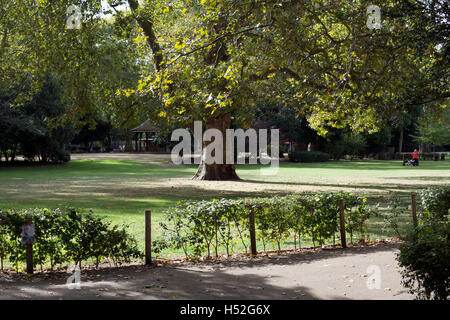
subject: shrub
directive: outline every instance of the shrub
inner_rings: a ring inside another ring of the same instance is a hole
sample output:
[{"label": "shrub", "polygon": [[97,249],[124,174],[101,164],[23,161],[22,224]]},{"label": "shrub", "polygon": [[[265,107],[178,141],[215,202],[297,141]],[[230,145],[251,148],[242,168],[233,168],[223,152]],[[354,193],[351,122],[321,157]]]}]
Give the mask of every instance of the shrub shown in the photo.
[{"label": "shrub", "polygon": [[420,193],[421,203],[420,203],[422,219],[436,219],[441,220],[449,213],[450,207],[450,189],[449,185],[444,187],[439,187],[429,188],[424,190]]},{"label": "shrub", "polygon": [[306,199],[308,207],[304,213],[303,224],[306,234],[310,236],[315,247],[315,243],[317,240],[321,246],[326,241],[324,240],[331,237],[337,229],[337,220],[339,207],[337,204],[333,194],[327,193],[322,194],[317,194]]},{"label": "shrub", "polygon": [[[278,153],[278,157],[281,159],[284,158],[285,149],[287,149],[283,146],[280,146],[279,149]],[[276,157],[276,155],[272,155],[271,146],[271,144],[268,144],[266,148],[266,154],[271,157]],[[235,152],[237,152],[236,149]]]},{"label": "shrub", "polygon": [[323,162],[328,161],[330,157],[329,154],[323,152],[317,151],[297,151],[289,153],[289,157],[290,161],[297,162]]},{"label": "shrub", "polygon": [[81,265],[82,261],[94,259],[97,267],[100,261],[104,258],[112,259],[115,263],[128,262],[132,258],[140,258],[142,255],[137,248],[136,240],[130,235],[125,227],[113,226],[102,218],[96,216],[92,213],[84,215],[72,209],[61,210],[37,209],[16,211],[0,211],[0,258],[3,266],[3,260],[8,258],[17,271],[20,265],[25,262],[25,248],[21,243],[21,228],[26,219],[31,218],[35,228],[35,241],[33,253],[33,259],[36,265],[40,265],[42,270],[44,264],[49,263],[52,270],[55,265],[73,262]]},{"label": "shrub", "polygon": [[218,256],[220,247],[225,248],[228,255],[233,251],[233,244],[240,242],[247,253],[249,238],[249,212],[254,211],[257,239],[262,242],[265,252],[267,243],[274,243],[280,251],[282,245],[290,236],[294,235],[294,242],[297,247],[297,240],[305,236],[311,237],[314,243],[323,244],[334,235],[338,228],[339,200],[343,199],[347,218],[346,227],[352,232],[357,230],[363,233],[365,229],[365,224],[371,212],[366,206],[365,199],[344,193],[337,195],[330,193],[313,195],[298,195],[282,197],[231,200],[223,199],[215,199],[211,201],[197,201],[181,202],[174,208],[168,209],[165,213],[167,222],[160,223],[163,233],[163,239],[154,242],[158,253],[167,248],[182,248],[186,256],[198,257],[205,253],[210,257],[213,248]]},{"label": "shrub", "polygon": [[4,267],[4,262],[8,255],[11,249],[10,248],[10,243],[11,241],[7,232],[6,226],[0,224],[0,270],[3,271]]},{"label": "shrub", "polygon": [[345,153],[349,155],[351,159],[359,157],[362,157],[365,149],[367,145],[366,139],[361,135],[360,134],[356,135],[350,135],[346,134],[345,136],[344,134]]},{"label": "shrub", "polygon": [[337,160],[341,159],[345,154],[346,150],[346,146],[344,140],[342,139],[341,139],[333,141],[327,142],[324,149],[325,149],[332,159]]},{"label": "shrub", "polygon": [[450,229],[449,216],[447,216],[446,221],[441,221],[433,220],[421,225],[415,230],[410,231],[409,235],[406,241],[399,246],[400,251],[397,258],[399,265],[403,268],[401,272],[403,278],[402,283],[411,293],[416,295],[420,299],[433,299],[446,300],[450,293],[450,243],[449,239],[450,235]]},{"label": "shrub", "polygon": [[450,199],[450,187],[438,187],[424,190],[420,193],[421,199],[421,212],[417,227],[409,231],[406,241],[400,245],[398,257],[399,264],[403,269],[401,272],[404,286],[409,288],[410,292],[417,295],[418,299],[435,299],[446,300],[450,293]]},{"label": "shrub", "polygon": [[281,250],[281,246],[283,242],[289,235],[289,231],[291,227],[290,221],[287,217],[289,216],[290,207],[285,198],[275,197],[268,199],[262,199],[258,201],[260,202],[259,209],[254,217],[256,221],[260,220],[264,221],[264,229],[271,232],[264,232],[265,239],[270,241],[276,243],[279,251]]}]

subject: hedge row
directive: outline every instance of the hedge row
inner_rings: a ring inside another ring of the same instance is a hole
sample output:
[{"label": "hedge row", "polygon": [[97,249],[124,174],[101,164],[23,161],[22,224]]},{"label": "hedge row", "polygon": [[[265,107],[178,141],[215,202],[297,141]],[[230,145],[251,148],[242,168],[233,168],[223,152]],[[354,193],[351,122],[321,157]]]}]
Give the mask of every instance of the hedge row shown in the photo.
[{"label": "hedge row", "polygon": [[289,153],[289,157],[290,161],[295,162],[324,162],[329,160],[331,156],[327,153],[322,152],[318,151],[296,151],[294,152]]},{"label": "hedge row", "polygon": [[27,219],[31,219],[35,227],[35,243],[33,247],[33,260],[35,265],[40,265],[42,271],[44,264],[49,264],[52,271],[56,265],[73,262],[81,266],[82,261],[93,260],[97,267],[103,259],[111,259],[115,264],[129,261],[134,258],[140,258],[143,254],[138,250],[136,240],[130,235],[125,227],[118,227],[91,213],[84,215],[72,209],[59,210],[33,209],[34,210],[10,211],[0,211],[0,262],[2,271],[6,258],[18,271],[26,260],[26,252],[25,247],[21,242],[22,227]]},{"label": "hedge row", "polygon": [[346,193],[333,194],[329,192],[312,195],[300,195],[281,197],[236,200],[222,199],[217,199],[210,201],[185,201],[170,209],[165,212],[167,222],[160,223],[164,238],[154,242],[154,252],[158,253],[167,248],[183,250],[186,257],[197,257],[206,253],[210,257],[213,250],[217,256],[222,249],[228,256],[234,251],[233,246],[240,243],[247,253],[249,245],[249,214],[252,209],[255,217],[257,240],[262,242],[265,251],[267,243],[274,243],[280,251],[282,244],[289,238],[293,239],[296,247],[298,242],[300,247],[302,238],[307,237],[312,239],[314,247],[316,243],[323,244],[329,239],[334,238],[335,234],[339,229],[339,202],[342,198],[344,204],[345,222],[346,231],[350,233],[352,243],[354,231],[359,231],[362,235],[367,231],[366,223],[373,211],[366,205],[366,198]]}]

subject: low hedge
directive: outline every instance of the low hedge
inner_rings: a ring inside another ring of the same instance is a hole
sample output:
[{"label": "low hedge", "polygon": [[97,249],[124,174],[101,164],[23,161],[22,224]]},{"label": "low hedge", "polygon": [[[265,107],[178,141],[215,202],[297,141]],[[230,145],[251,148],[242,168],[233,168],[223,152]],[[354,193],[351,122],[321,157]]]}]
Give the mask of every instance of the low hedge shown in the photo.
[{"label": "low hedge", "polygon": [[290,161],[295,162],[324,162],[329,160],[331,156],[327,153],[322,152],[318,151],[296,151],[290,153],[289,156]]},{"label": "low hedge", "polygon": [[333,194],[329,193],[321,193],[313,195],[298,195],[281,197],[233,200],[225,199],[216,199],[209,201],[182,201],[175,207],[165,211],[166,221],[160,223],[164,237],[153,244],[154,253],[158,253],[165,249],[182,249],[186,257],[198,257],[206,253],[209,258],[214,250],[217,257],[219,251],[224,251],[228,255],[232,254],[234,245],[241,243],[247,253],[249,245],[249,219],[250,211],[254,210],[257,239],[266,249],[266,244],[273,243],[280,250],[283,243],[289,238],[293,239],[296,247],[298,242],[300,247],[302,237],[308,237],[312,239],[314,247],[316,243],[323,244],[339,230],[339,200],[342,199],[344,203],[347,230],[350,234],[353,242],[353,234],[357,231],[364,235],[366,228],[366,223],[373,211],[366,204],[366,198],[346,193]]},{"label": "low hedge", "polygon": [[31,219],[35,227],[35,243],[33,247],[33,260],[36,265],[40,265],[42,270],[45,264],[50,264],[51,271],[57,265],[73,262],[81,266],[82,261],[93,260],[97,267],[103,259],[111,259],[115,264],[129,261],[134,258],[141,258],[143,254],[138,250],[136,240],[128,232],[125,226],[121,227],[114,225],[91,213],[84,215],[73,209],[60,210],[38,209],[16,211],[12,210],[0,211],[0,254],[1,270],[6,259],[13,265],[14,269],[19,270],[26,260],[25,246],[21,245],[21,237],[22,227],[27,219]]}]

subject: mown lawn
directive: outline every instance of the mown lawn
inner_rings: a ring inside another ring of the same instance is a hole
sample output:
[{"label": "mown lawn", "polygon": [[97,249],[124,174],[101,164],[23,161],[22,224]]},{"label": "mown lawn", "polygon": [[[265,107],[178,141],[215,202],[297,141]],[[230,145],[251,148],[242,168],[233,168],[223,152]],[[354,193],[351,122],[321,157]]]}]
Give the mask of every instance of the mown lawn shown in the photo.
[{"label": "mown lawn", "polygon": [[[162,211],[183,199],[210,199],[216,197],[241,197],[283,195],[295,192],[342,191],[362,193],[369,195],[372,202],[383,202],[386,196],[401,195],[407,200],[410,192],[435,185],[450,184],[450,161],[428,162],[422,161],[419,167],[403,167],[400,161],[346,161],[308,164],[281,162],[277,176],[262,176],[259,165],[237,166],[238,175],[244,180],[238,182],[194,181],[190,179],[195,172],[195,166],[175,166],[170,164],[168,158],[154,159],[150,162],[142,158],[134,159],[93,159],[73,160],[66,165],[23,168],[0,168],[0,209],[21,209],[35,207],[72,207],[106,216],[115,223],[127,223],[142,245],[143,241],[143,211],[152,209],[154,232],[158,234],[158,222],[163,218]],[[385,236],[378,227],[381,221],[371,220],[370,230],[377,236]]]}]

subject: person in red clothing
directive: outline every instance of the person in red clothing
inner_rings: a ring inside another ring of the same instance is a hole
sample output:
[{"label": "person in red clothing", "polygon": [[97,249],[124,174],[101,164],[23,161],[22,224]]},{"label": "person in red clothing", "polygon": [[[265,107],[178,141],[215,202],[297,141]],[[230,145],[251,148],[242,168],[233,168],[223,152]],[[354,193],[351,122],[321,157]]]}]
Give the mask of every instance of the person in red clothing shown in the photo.
[{"label": "person in red clothing", "polygon": [[419,164],[419,153],[416,148],[413,153],[412,160],[413,158],[413,164],[414,166],[418,166]]}]

